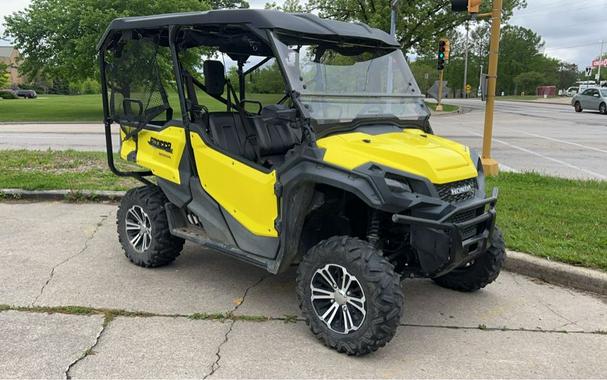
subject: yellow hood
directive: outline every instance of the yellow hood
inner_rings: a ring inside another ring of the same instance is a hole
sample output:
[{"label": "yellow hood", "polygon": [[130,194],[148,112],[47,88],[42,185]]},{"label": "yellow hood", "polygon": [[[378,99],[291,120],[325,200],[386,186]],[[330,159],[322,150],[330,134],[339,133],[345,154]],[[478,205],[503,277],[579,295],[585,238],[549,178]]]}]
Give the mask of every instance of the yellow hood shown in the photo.
[{"label": "yellow hood", "polygon": [[318,146],[325,149],[324,161],[351,170],[367,163],[375,163],[401,171],[424,177],[436,184],[442,184],[478,176],[475,163],[470,158],[469,149],[465,146],[446,139],[429,134],[417,129],[406,129],[401,132],[394,132],[377,135],[371,135],[358,132],[330,136],[317,141]]}]

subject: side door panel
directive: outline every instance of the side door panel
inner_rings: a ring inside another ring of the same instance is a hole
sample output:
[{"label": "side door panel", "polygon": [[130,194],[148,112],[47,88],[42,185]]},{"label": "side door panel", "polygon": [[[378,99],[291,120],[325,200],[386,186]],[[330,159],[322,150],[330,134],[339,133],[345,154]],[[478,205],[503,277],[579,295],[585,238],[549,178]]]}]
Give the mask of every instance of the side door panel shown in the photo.
[{"label": "side door panel", "polygon": [[[169,124],[165,127],[159,128],[144,128],[136,135],[123,142],[126,133],[121,130],[120,135],[121,144],[120,153],[122,159],[127,160],[152,171],[158,177],[176,184],[181,184],[182,179],[180,175],[179,167],[182,158],[186,143],[184,127]],[[130,128],[125,128],[129,132]]]},{"label": "side door panel", "polygon": [[274,188],[276,181],[276,172],[265,173],[253,168],[217,151],[206,145],[200,136],[196,133],[191,133],[191,141],[199,177],[205,191],[236,221],[245,228],[248,232],[257,237],[278,238],[278,233],[275,227],[275,221],[278,215],[278,202]]}]

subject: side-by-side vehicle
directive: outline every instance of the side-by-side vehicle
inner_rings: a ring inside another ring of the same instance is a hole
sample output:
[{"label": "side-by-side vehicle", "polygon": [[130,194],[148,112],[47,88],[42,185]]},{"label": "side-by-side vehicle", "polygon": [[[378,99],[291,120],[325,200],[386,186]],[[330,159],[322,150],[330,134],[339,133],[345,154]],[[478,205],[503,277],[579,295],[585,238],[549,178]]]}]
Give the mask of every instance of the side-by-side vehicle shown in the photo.
[{"label": "side-by-side vehicle", "polygon": [[[310,14],[291,14],[268,10],[220,10],[212,11],[114,19],[98,44],[109,168],[118,176],[132,176],[144,184],[127,192],[118,209],[118,236],[127,257],[138,266],[155,267],[171,263],[180,253],[186,240],[278,274],[297,265],[296,292],[301,310],[313,333],[328,346],[345,353],[359,355],[374,351],[392,340],[403,313],[402,279],[416,277],[431,278],[441,286],[462,291],[475,291],[496,280],[504,260],[504,241],[495,224],[496,189],[487,197],[482,167],[478,155],[465,146],[434,135],[429,123],[430,113],[397,41],[386,33],[363,24],[324,20]],[[120,157],[142,169],[125,172],[114,165],[111,124],[120,124]]]}]

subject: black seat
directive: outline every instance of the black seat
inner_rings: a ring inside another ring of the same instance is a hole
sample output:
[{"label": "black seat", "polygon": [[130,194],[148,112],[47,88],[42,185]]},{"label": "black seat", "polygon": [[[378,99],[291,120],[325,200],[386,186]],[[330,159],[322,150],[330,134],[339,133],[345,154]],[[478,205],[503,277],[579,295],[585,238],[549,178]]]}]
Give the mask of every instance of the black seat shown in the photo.
[{"label": "black seat", "polygon": [[256,161],[256,156],[253,138],[247,138],[248,135],[240,117],[238,113],[230,112],[212,112],[208,114],[209,130],[211,136],[215,143],[224,150],[234,155],[242,157],[252,161]]},{"label": "black seat", "polygon": [[290,111],[289,107],[282,105],[271,105],[263,108],[260,115],[251,117],[256,130],[260,154],[263,157],[270,156],[283,155],[294,146],[301,143],[301,131],[292,127],[290,120],[281,119],[276,116],[279,112]]}]

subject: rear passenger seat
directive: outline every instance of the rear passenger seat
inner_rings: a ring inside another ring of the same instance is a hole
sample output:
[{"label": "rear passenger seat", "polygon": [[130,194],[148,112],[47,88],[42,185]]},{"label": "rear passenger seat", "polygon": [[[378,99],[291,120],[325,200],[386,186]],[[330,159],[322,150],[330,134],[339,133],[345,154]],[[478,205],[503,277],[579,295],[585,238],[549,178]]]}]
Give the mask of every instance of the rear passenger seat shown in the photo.
[{"label": "rear passenger seat", "polygon": [[239,156],[251,161],[255,162],[256,159],[255,148],[252,141],[247,142],[247,132],[238,113],[230,112],[212,112],[208,114],[209,125],[209,129],[211,136],[216,144],[221,148],[234,155]]},{"label": "rear passenger seat", "polygon": [[232,154],[256,162],[256,149],[258,149],[263,163],[270,161],[273,165],[282,162],[284,154],[294,146],[301,143],[301,132],[290,127],[289,123],[278,120],[269,124],[265,118],[262,110],[262,115],[249,117],[250,126],[254,139],[247,140],[247,129],[243,124],[239,114],[232,112],[212,112],[208,114],[209,126],[209,131],[213,140],[219,147]]}]

